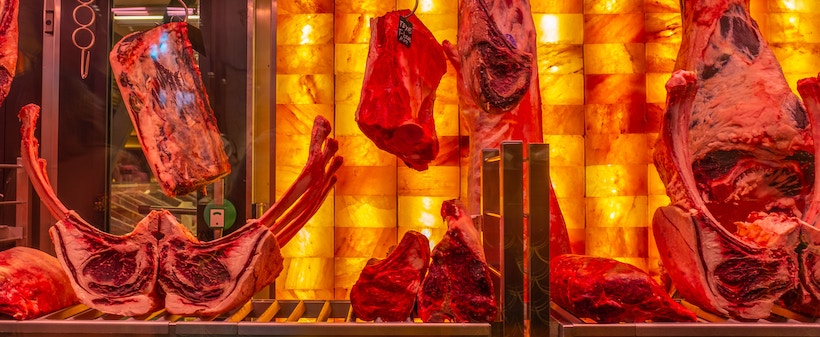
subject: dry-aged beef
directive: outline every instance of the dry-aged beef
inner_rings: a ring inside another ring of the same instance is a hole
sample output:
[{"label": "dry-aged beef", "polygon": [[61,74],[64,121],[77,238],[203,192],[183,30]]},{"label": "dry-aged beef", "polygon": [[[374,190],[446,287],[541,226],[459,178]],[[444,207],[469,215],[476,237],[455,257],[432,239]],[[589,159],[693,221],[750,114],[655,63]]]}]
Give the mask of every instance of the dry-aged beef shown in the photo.
[{"label": "dry-aged beef", "polygon": [[163,191],[170,196],[187,194],[229,173],[230,167],[221,136],[205,90],[188,35],[187,23],[182,22],[171,22],[144,32],[136,32],[123,37],[113,48],[109,57],[115,81],[118,85],[146,158]]},{"label": "dry-aged beef", "polygon": [[449,200],[442,203],[441,214],[449,228],[443,239],[433,248],[432,261],[418,296],[418,316],[425,322],[492,322],[496,319],[497,309],[493,285],[478,232],[464,205],[458,200]]},{"label": "dry-aged beef", "polygon": [[228,311],[246,301],[255,293],[273,281],[283,267],[279,247],[287,243],[314,215],[337,180],[335,174],[342,163],[342,158],[335,155],[339,144],[328,136],[331,130],[328,119],[317,116],[314,122],[307,163],[295,182],[274,205],[258,219],[254,219],[229,235],[210,242],[200,242],[166,211],[152,211],[127,235],[115,236],[100,231],[66,208],[57,197],[45,173],[45,161],[38,158],[38,144],[34,131],[39,112],[39,106],[31,104],[21,108],[21,152],[24,166],[39,197],[51,214],[59,220],[49,231],[60,261],[82,303],[105,313],[123,315],[140,315],[165,307],[169,313],[190,316],[214,316]]},{"label": "dry-aged beef", "polygon": [[815,227],[818,205],[816,184],[818,125],[787,85],[780,66],[749,14],[748,1],[739,0],[684,1],[684,34],[677,62],[677,71],[667,83],[668,101],[655,154],[655,162],[671,201],[671,206],[659,208],[653,219],[654,233],[663,264],[673,283],[686,300],[715,313],[745,318],[763,318],[769,316],[774,303],[810,316],[820,316],[820,294],[817,290],[817,256],[820,234]]},{"label": "dry-aged beef", "polygon": [[518,140],[527,143],[539,143],[543,141],[540,93],[536,59],[536,32],[528,0],[462,0],[460,6],[458,40],[457,47],[447,41],[443,42],[445,54],[458,72],[458,88],[461,112],[470,138],[467,209],[473,214],[478,214],[480,205],[480,172],[483,149],[497,149],[504,140]]},{"label": "dry-aged beef", "polygon": [[19,320],[31,319],[77,303],[77,298],[72,289],[68,277],[63,271],[57,259],[49,254],[35,249],[24,247],[15,247],[0,252],[0,316],[7,315]]},{"label": "dry-aged beef", "polygon": [[399,243],[386,258],[381,260],[371,259],[363,269],[357,281],[351,289],[350,298],[352,309],[357,318],[370,321],[379,318],[388,322],[404,321],[409,318],[414,306],[423,279],[427,272],[430,261],[430,248],[428,238],[420,233],[413,231],[407,231]]},{"label": "dry-aged beef", "polygon": [[[390,12],[381,17],[371,18],[371,37],[360,101],[356,114],[356,120],[362,132],[381,149],[394,154],[408,166],[419,171],[426,170],[430,162],[436,158],[439,148],[434,122],[433,107],[437,87],[446,70],[446,64],[443,49],[432,34],[415,15],[411,15],[409,10]],[[399,41],[400,25],[411,25],[409,36],[409,46]]]},{"label": "dry-aged beef", "polygon": [[0,106],[7,96],[12,82],[15,75],[18,53],[18,19],[19,0],[0,0]]},{"label": "dry-aged beef", "polygon": [[652,321],[693,322],[698,319],[694,313],[673,300],[647,273],[631,265],[607,258],[568,254],[550,259],[550,294],[553,301],[579,317],[590,318],[600,323],[639,322]]}]

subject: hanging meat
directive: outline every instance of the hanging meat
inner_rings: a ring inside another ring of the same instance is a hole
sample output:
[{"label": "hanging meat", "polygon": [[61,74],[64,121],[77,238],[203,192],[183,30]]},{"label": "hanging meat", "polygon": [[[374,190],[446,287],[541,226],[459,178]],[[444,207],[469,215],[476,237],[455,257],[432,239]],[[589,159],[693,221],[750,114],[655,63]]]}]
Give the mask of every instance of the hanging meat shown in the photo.
[{"label": "hanging meat", "polygon": [[[810,105],[810,114],[788,86],[778,63],[749,14],[748,1],[740,0],[684,1],[684,33],[675,73],[667,84],[668,100],[655,153],[655,163],[672,203],[656,211],[653,220],[654,233],[664,268],[685,300],[713,313],[750,319],[768,317],[775,303],[813,318],[820,316],[820,292],[817,288],[819,233],[815,225],[820,204],[816,174],[818,156],[816,145],[820,140],[816,105]],[[800,83],[800,91],[807,103],[817,101],[816,82],[806,79]]]},{"label": "hanging meat", "polygon": [[436,158],[439,148],[435,127],[433,106],[437,87],[446,70],[446,63],[442,47],[431,33],[418,18],[407,10],[390,12],[380,17],[373,18],[370,23],[371,33],[369,49],[360,101],[356,114],[356,121],[363,133],[381,149],[395,155],[409,167],[421,171],[426,170],[429,163]]},{"label": "hanging meat", "polygon": [[449,200],[442,203],[441,214],[448,227],[444,237],[433,249],[431,263],[418,295],[418,316],[425,322],[494,322],[497,314],[497,305],[494,293],[494,289],[480,237],[464,205],[458,200]]},{"label": "hanging meat", "polygon": [[372,321],[378,318],[386,322],[400,322],[409,319],[416,302],[416,298],[430,262],[430,248],[428,238],[419,232],[407,231],[398,244],[384,260],[371,259],[363,269],[357,281],[351,289],[350,298],[351,307],[357,318],[368,321]]},{"label": "hanging meat", "polygon": [[0,0],[0,106],[7,96],[16,71],[18,52],[18,16],[19,0]]},{"label": "hanging meat", "polygon": [[19,320],[32,319],[72,305],[78,302],[77,297],[71,287],[70,282],[56,258],[42,251],[25,247],[14,247],[0,252],[0,316],[7,315]]},{"label": "hanging meat", "polygon": [[210,242],[200,242],[166,211],[152,211],[128,235],[116,236],[99,231],[61,203],[51,187],[45,173],[45,161],[38,158],[38,144],[34,131],[39,112],[39,106],[29,104],[20,111],[22,140],[21,149],[24,166],[41,201],[58,221],[49,232],[56,249],[58,258],[81,302],[102,312],[127,316],[140,315],[165,307],[169,313],[188,316],[211,316],[224,313],[245,302],[255,293],[272,282],[283,268],[279,247],[288,243],[316,212],[336,181],[335,173],[342,164],[342,158],[335,155],[338,149],[336,140],[328,137],[331,131],[329,122],[321,116],[314,121],[307,163],[294,183],[271,208],[258,219],[254,219],[229,235]]},{"label": "hanging meat", "polygon": [[[517,140],[526,143],[543,143],[540,90],[537,69],[535,29],[528,0],[463,0],[460,6],[458,40],[455,46],[449,41],[443,41],[445,54],[456,69],[461,113],[469,134],[469,151],[470,161],[467,182],[467,209],[473,214],[480,212],[480,172],[483,149],[497,149],[502,141]],[[563,221],[552,225],[566,227]]]},{"label": "hanging meat", "polygon": [[645,271],[631,265],[607,258],[569,254],[565,254],[550,260],[550,293],[552,301],[579,317],[592,319],[599,323],[640,322],[697,322],[696,314],[674,301]]},{"label": "hanging meat", "polygon": [[144,32],[136,32],[123,37],[113,48],[109,56],[114,78],[130,116],[147,161],[165,194],[172,196],[188,194],[228,174],[230,167],[219,130],[205,90],[188,35],[188,28],[186,22],[171,22]]}]

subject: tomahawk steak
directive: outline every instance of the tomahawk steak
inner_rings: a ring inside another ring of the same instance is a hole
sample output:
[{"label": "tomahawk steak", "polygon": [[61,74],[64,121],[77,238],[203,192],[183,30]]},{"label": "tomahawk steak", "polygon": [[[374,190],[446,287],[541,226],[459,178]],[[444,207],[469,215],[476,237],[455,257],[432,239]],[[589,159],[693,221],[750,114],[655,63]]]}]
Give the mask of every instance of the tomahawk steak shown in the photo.
[{"label": "tomahawk steak", "polygon": [[188,28],[186,22],[171,22],[143,32],[136,32],[123,37],[113,48],[109,56],[114,78],[130,116],[147,161],[164,192],[169,196],[182,195],[192,192],[230,173],[230,167],[221,136],[205,90],[188,35]]},{"label": "tomahawk steak", "polygon": [[[371,31],[370,43],[360,101],[356,114],[356,120],[362,132],[380,148],[395,155],[411,168],[421,171],[426,170],[430,162],[436,158],[439,148],[435,127],[433,106],[437,87],[446,70],[446,62],[442,48],[433,35],[418,18],[407,10],[390,12],[380,17],[373,18],[370,23]],[[402,43],[399,38],[407,38]]]},{"label": "tomahawk steak", "polygon": [[428,238],[419,232],[407,231],[399,243],[386,258],[381,260],[371,259],[363,269],[357,281],[351,289],[350,298],[352,309],[357,318],[369,321],[380,319],[387,322],[405,321],[409,318],[416,302],[416,298],[430,262],[430,248]]},{"label": "tomahawk steak", "polygon": [[442,203],[441,214],[448,226],[445,236],[434,248],[432,254],[432,261],[418,296],[418,313],[423,322],[492,322],[496,319],[497,309],[493,285],[478,232],[464,205],[458,200],[449,200]]},{"label": "tomahawk steak", "polygon": [[569,254],[565,254],[550,260],[550,294],[553,301],[579,317],[592,319],[599,323],[639,322],[652,321],[692,322],[697,320],[696,314],[674,301],[645,271],[631,265],[607,258]]},{"label": "tomahawk steak", "polygon": [[655,154],[655,162],[672,204],[657,210],[653,219],[653,229],[663,265],[680,294],[688,301],[714,313],[751,319],[769,317],[773,304],[779,303],[790,309],[812,316],[818,316],[818,295],[812,283],[813,258],[820,236],[813,226],[816,214],[816,144],[820,139],[813,134],[819,126],[807,116],[804,106],[788,87],[779,64],[749,14],[748,1],[739,0],[684,1],[684,34],[677,62],[677,71],[667,83],[668,101]]},{"label": "tomahawk steak", "polygon": [[24,247],[15,247],[0,252],[0,314],[10,316],[18,320],[32,319],[68,306],[77,303],[77,298],[71,287],[70,282],[56,258],[44,252],[35,249]]}]

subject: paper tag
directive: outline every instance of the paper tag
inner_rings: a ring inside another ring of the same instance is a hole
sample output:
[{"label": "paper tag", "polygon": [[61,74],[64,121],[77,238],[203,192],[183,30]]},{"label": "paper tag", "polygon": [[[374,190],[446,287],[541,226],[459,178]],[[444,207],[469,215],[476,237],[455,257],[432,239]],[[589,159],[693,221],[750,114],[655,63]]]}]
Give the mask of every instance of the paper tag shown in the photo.
[{"label": "paper tag", "polygon": [[398,28],[398,41],[408,47],[410,47],[412,37],[412,33],[413,27],[411,22],[407,18],[400,16]]},{"label": "paper tag", "polygon": [[210,212],[209,227],[214,228],[223,228],[225,227],[224,216],[224,209],[216,208],[210,210]]}]

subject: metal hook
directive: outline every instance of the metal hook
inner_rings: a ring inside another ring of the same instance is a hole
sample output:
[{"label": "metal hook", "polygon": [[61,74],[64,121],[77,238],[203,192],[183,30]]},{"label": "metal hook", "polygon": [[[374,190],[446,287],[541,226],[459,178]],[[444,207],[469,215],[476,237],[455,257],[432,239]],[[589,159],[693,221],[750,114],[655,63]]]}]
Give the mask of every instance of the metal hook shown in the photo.
[{"label": "metal hook", "polygon": [[[182,22],[186,22],[187,24],[188,18],[188,9],[187,5],[184,0],[178,0],[178,1],[181,5],[184,11],[184,15],[183,20]],[[170,15],[170,13],[167,14],[172,18],[173,18],[174,17]],[[172,19],[170,20],[173,21]]]},{"label": "metal hook", "polygon": [[406,19],[414,15],[414,14],[417,9],[419,4],[419,0],[415,0],[415,3],[413,8],[410,13],[406,16],[402,16]]}]

